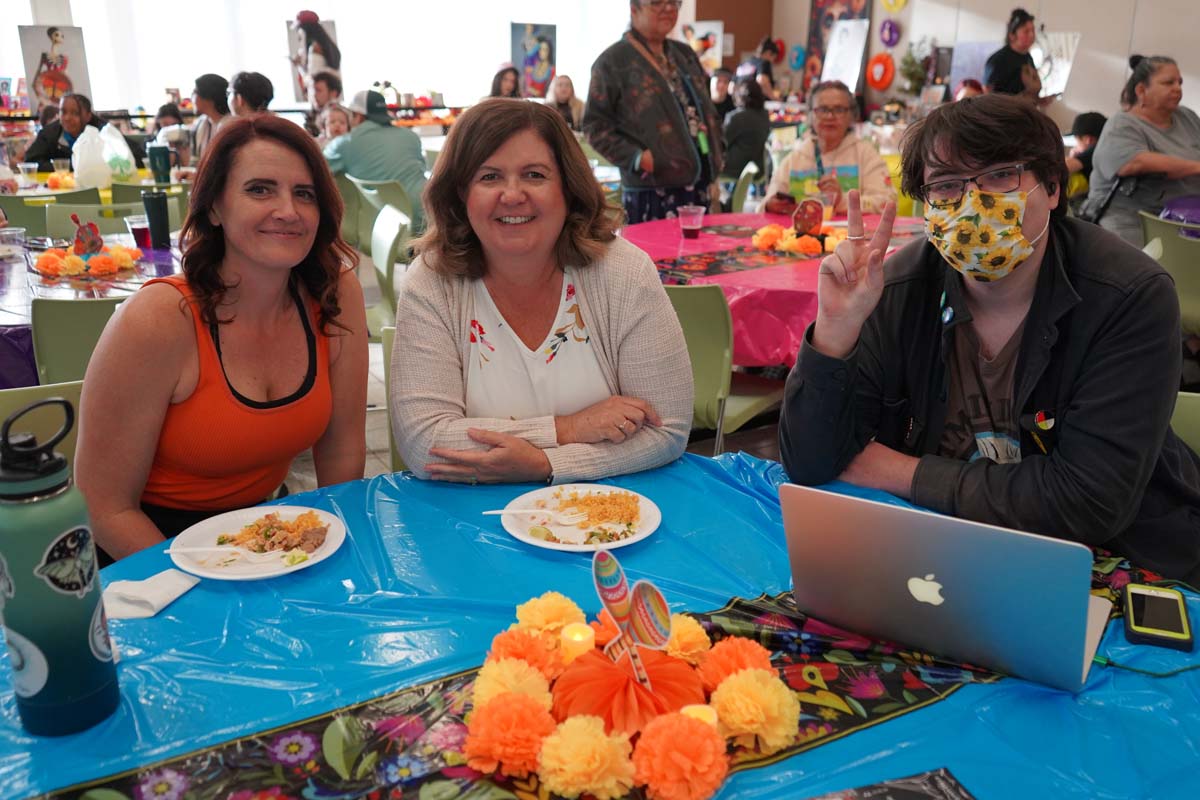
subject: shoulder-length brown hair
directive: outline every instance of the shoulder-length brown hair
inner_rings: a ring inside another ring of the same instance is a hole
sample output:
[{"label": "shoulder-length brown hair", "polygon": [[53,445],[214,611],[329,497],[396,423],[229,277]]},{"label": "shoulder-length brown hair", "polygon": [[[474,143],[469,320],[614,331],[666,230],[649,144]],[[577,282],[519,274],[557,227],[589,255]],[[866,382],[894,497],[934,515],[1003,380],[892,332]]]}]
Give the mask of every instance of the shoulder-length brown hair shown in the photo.
[{"label": "shoulder-length brown hair", "polygon": [[300,285],[319,303],[318,326],[328,336],[330,325],[345,329],[336,319],[341,312],[337,288],[341,270],[357,266],[358,254],[339,236],[344,203],[326,162],[311,136],[298,125],[267,113],[226,120],[206,149],[199,163],[190,197],[189,210],[181,232],[183,272],[201,311],[202,321],[209,325],[228,322],[219,318],[218,310],[226,291],[232,287],[221,279],[219,269],[225,255],[225,242],[222,229],[211,222],[209,213],[221,196],[238,151],[251,141],[262,138],[275,141],[299,154],[306,162],[312,175],[320,217],[313,246],[303,260],[292,269],[289,281],[291,288]]},{"label": "shoulder-length brown hair", "polygon": [[439,156],[423,197],[428,222],[426,234],[413,244],[431,268],[442,274],[478,278],[484,273],[485,263],[481,245],[468,220],[466,205],[467,191],[478,168],[512,136],[526,130],[534,130],[554,152],[568,213],[556,247],[558,265],[588,266],[603,253],[605,244],[613,240],[620,223],[620,210],[608,205],[588,161],[562,116],[555,109],[540,103],[493,97],[474,106],[457,119]]}]

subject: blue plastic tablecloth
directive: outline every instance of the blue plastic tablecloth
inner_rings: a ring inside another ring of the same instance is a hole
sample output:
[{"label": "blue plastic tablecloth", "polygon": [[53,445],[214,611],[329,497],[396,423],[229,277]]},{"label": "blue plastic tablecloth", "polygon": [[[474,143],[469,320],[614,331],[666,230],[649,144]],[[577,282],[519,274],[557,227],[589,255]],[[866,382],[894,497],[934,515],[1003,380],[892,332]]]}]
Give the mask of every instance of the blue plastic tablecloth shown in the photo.
[{"label": "blue plastic tablecloth", "polygon": [[[120,654],[121,707],[114,716],[87,732],[58,739],[31,738],[20,729],[12,692],[6,685],[0,696],[0,798],[28,796],[117,773],[325,712],[480,664],[493,636],[513,622],[515,605],[552,588],[572,597],[591,615],[598,610],[587,556],[539,549],[517,542],[481,510],[501,507],[528,487],[472,487],[422,482],[398,473],[289,497],[286,502],[325,508],[344,519],[350,535],[334,557],[293,575],[257,582],[204,581],[154,618],[109,623]],[[1014,679],[966,687],[942,701],[766,767],[733,774],[718,796],[725,798],[809,796],[946,766],[976,797],[1191,798],[1200,794],[1200,671],[1160,680],[1096,667],[1084,692],[1075,696]],[[629,579],[654,578],[675,610],[705,611],[721,607],[731,598],[787,591],[791,585],[776,488],[784,477],[778,465],[739,454],[714,460],[690,456],[660,469],[608,481],[648,496],[663,509],[663,526],[647,540],[618,551]],[[1160,672],[1200,660],[1196,655],[1126,644],[1118,627],[1110,626],[1100,652],[1117,661]],[[172,565],[160,546],[103,570],[103,581],[146,578]],[[1188,596],[1194,619],[1200,619],[1200,599]],[[0,683],[7,683],[7,656],[0,656]]]}]

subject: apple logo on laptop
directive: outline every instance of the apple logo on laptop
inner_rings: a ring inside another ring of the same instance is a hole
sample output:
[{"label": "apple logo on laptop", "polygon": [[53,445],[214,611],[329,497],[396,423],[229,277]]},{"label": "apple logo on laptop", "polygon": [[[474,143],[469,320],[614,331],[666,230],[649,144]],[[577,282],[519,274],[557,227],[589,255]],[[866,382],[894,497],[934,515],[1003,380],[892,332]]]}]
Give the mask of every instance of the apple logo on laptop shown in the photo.
[{"label": "apple logo on laptop", "polygon": [[907,583],[908,590],[917,601],[937,606],[942,604],[944,600],[940,593],[942,584],[934,580],[934,574],[927,574],[924,579],[917,577],[910,578]]}]

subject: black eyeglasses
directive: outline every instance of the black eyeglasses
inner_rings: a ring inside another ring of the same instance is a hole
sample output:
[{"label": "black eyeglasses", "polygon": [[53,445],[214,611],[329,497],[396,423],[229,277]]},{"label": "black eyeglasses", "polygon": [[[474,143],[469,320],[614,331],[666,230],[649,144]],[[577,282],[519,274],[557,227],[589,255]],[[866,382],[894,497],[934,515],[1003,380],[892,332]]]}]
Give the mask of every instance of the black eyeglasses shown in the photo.
[{"label": "black eyeglasses", "polygon": [[673,9],[679,9],[682,5],[682,0],[647,0],[643,3],[656,11],[660,11],[666,8]]},{"label": "black eyeglasses", "polygon": [[920,189],[923,199],[932,206],[938,208],[950,208],[959,206],[965,194],[967,184],[974,184],[980,191],[1002,193],[1018,190],[1022,177],[1028,166],[1024,163],[995,169],[970,177],[930,182],[922,185]]},{"label": "black eyeglasses", "polygon": [[851,108],[847,106],[817,106],[812,110],[816,115],[825,116],[837,116],[850,113]]}]

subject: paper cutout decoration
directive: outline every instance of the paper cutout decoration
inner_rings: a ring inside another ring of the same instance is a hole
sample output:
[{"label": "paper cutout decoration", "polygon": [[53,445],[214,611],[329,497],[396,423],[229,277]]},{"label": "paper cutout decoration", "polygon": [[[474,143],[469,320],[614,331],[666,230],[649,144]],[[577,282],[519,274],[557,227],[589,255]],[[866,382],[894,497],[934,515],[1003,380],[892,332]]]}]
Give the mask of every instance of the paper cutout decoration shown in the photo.
[{"label": "paper cutout decoration", "polygon": [[887,19],[882,22],[880,30],[880,37],[881,41],[886,47],[891,48],[895,46],[899,41],[901,34],[900,25],[895,21],[891,19]]},{"label": "paper cutout decoration", "polygon": [[73,253],[77,255],[86,255],[102,252],[104,245],[103,240],[99,233],[98,226],[93,222],[82,223],[76,213],[70,217],[77,227],[74,239]]},{"label": "paper cutout decoration", "polygon": [[659,650],[665,648],[671,631],[670,610],[660,590],[650,581],[640,580],[630,587],[618,560],[609,551],[595,552],[593,559],[593,577],[596,590],[603,606],[610,614],[621,632],[603,650],[614,663],[627,655],[638,682],[647,689],[651,688],[650,680],[638,652],[638,646]]}]

